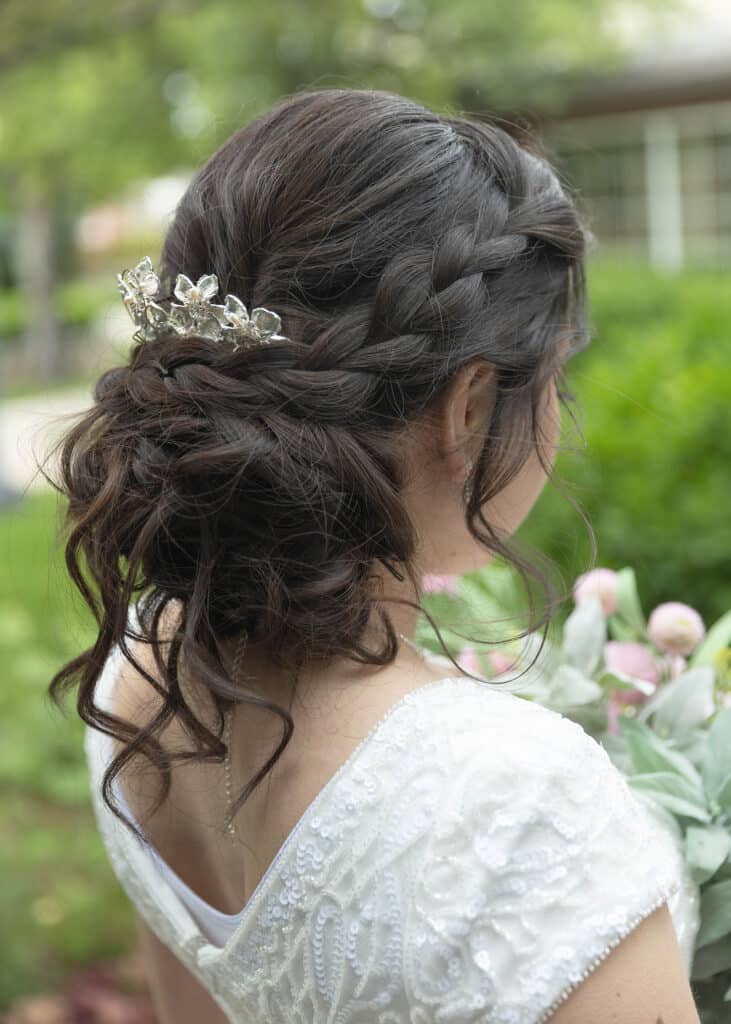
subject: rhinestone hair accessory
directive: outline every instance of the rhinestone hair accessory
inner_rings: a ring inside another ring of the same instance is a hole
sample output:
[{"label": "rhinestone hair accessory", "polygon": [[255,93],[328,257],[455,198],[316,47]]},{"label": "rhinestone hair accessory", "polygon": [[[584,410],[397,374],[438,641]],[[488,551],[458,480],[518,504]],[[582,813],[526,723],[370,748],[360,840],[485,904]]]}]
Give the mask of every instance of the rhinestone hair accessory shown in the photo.
[{"label": "rhinestone hair accessory", "polygon": [[215,274],[202,275],[195,283],[184,274],[177,274],[173,293],[180,303],[170,302],[169,308],[164,308],[160,278],[154,270],[150,257],[145,257],[132,269],[126,269],[117,275],[118,287],[125,305],[137,329],[133,336],[139,342],[155,340],[160,335],[172,332],[180,335],[193,334],[219,342],[231,341],[235,349],[287,339],[278,333],[281,327],[281,319],[277,313],[262,307],[253,308],[250,315],[242,300],[228,293],[222,305],[210,302],[218,290],[218,280]]}]

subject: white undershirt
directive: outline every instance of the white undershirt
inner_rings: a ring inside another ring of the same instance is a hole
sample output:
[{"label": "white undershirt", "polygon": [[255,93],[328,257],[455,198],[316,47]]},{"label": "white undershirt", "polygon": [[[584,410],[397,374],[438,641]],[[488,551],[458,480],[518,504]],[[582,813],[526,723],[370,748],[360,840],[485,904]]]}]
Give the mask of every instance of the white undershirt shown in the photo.
[{"label": "white undershirt", "polygon": [[[198,925],[212,943],[221,946],[225,944],[243,915],[246,908],[235,914],[226,914],[213,907],[200,898],[164,860],[150,842],[145,838],[146,845],[164,875],[185,904]],[[113,782],[112,789],[121,809],[140,831],[144,836],[144,833],[132,812],[126,800],[116,777]],[[105,735],[104,739],[109,741],[110,748],[113,739]]]}]

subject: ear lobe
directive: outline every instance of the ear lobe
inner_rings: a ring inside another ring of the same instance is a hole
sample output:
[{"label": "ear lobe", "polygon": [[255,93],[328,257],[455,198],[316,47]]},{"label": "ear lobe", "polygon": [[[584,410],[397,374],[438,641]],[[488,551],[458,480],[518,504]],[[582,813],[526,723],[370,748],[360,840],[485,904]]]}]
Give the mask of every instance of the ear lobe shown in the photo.
[{"label": "ear lobe", "polygon": [[466,429],[472,434],[486,432],[489,428],[496,399],[497,389],[497,375],[493,364],[481,364],[470,381],[465,416]]},{"label": "ear lobe", "polygon": [[465,453],[471,446],[473,433],[485,430],[485,420],[489,420],[494,402],[495,379],[494,368],[482,360],[476,360],[460,368],[446,389],[440,419],[442,450],[450,480],[461,487],[464,478],[465,468]]}]

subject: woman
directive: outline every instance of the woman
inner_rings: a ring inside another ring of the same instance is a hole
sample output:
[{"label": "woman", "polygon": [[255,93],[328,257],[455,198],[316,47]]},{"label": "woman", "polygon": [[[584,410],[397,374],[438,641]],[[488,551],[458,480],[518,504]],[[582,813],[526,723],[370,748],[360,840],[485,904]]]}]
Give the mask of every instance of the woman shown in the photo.
[{"label": "woman", "polygon": [[[137,911],[153,991],[162,1021],[379,1024],[655,1021],[682,1024],[697,1020],[667,901],[680,890],[679,867],[669,840],[644,813],[604,751],[573,722],[538,705],[426,656],[413,643],[424,575],[475,571],[498,553],[545,584],[544,576],[506,543],[534,503],[552,469],[559,438],[562,370],[571,353],[586,343],[584,260],[587,233],[551,167],[497,125],[438,115],[406,99],[381,92],[328,90],[295,95],[233,135],[197,173],[174,214],[157,273],[148,259],[120,276],[120,290],[138,328],[128,365],[108,369],[97,382],[94,406],[63,440],[60,489],[69,497],[67,565],[100,621],[98,642],[54,677],[55,692],[77,680],[97,819],[113,865]],[[144,764],[164,786],[153,794]],[[138,771],[119,774],[132,757]]]}]

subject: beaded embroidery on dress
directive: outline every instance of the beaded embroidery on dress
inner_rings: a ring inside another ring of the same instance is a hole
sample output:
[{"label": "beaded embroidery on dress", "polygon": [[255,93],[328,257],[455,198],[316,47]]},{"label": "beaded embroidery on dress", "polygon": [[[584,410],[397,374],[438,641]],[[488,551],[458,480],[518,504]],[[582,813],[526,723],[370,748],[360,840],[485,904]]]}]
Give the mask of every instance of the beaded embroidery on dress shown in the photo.
[{"label": "beaded embroidery on dress", "polygon": [[[85,741],[94,811],[110,862],[124,890],[148,925],[207,989],[232,1023],[292,1024],[544,1024],[556,1008],[638,923],[666,901],[688,963],[688,901],[682,857],[670,836],[637,799],[605,751],[574,722],[524,698],[457,675],[423,685],[397,702],[316,796],[282,846],[222,947],[207,939],[148,851],[103,804],[99,788],[105,764],[105,734],[87,727]],[[99,681],[96,702],[105,709],[124,654],[115,646]]]}]

